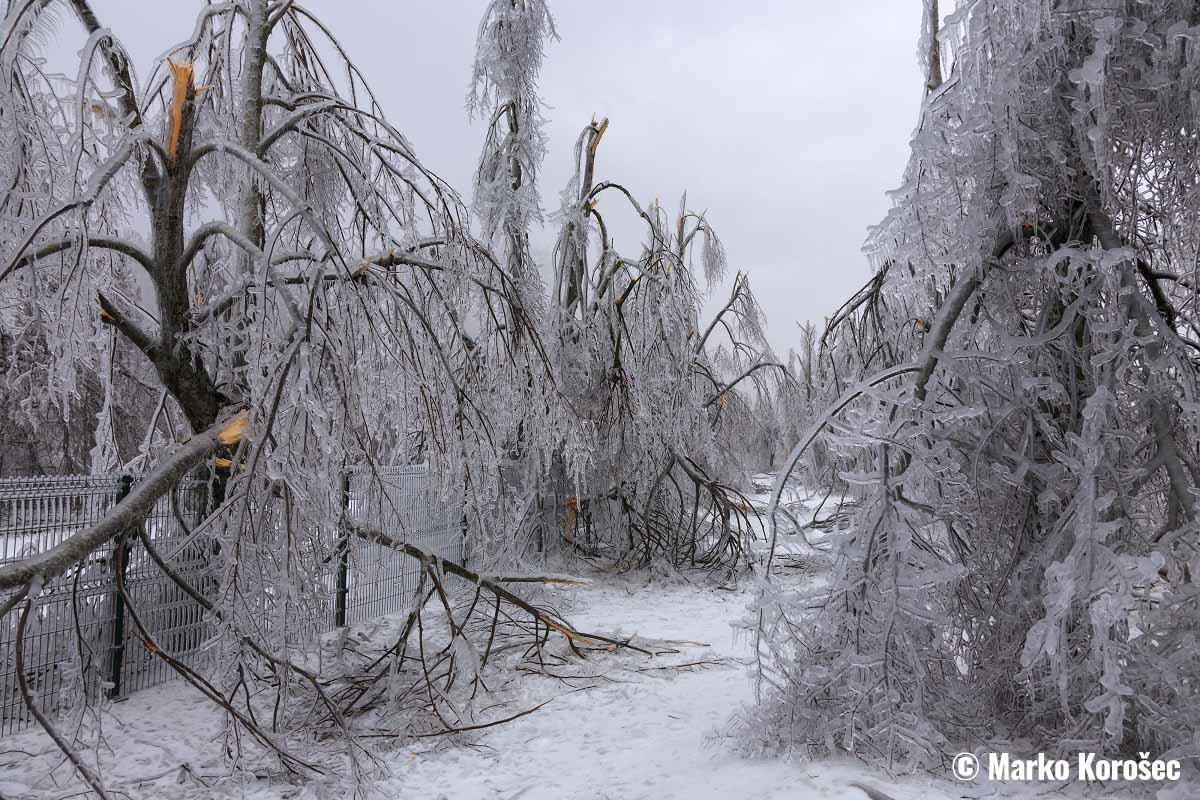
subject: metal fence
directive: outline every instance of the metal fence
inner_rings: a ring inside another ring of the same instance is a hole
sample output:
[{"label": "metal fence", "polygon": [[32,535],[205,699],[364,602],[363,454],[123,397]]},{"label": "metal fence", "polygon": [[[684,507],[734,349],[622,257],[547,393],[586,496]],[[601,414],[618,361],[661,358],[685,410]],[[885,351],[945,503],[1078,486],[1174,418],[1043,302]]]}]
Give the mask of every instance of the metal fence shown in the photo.
[{"label": "metal fence", "polygon": [[[196,666],[216,628],[199,605],[154,565],[139,541],[132,536],[101,548],[40,591],[30,612],[22,648],[26,680],[40,710],[53,714],[102,697],[117,698],[175,677],[175,671],[141,644],[117,584],[115,546],[124,547],[125,583],[140,622],[162,648],[189,666]],[[0,564],[44,551],[100,520],[133,486],[128,477],[53,477],[0,480]],[[342,482],[342,500],[352,518],[373,522],[396,536],[458,561],[464,556],[460,521],[439,502],[426,467],[400,467],[347,473]],[[415,589],[418,565],[411,559],[377,545],[351,539],[329,571],[328,624],[339,626],[406,609]],[[213,566],[220,550],[212,538],[192,530],[205,517],[209,489],[203,481],[185,480],[168,496],[161,499],[146,520],[145,529],[159,554],[193,587],[209,594],[218,588]],[[0,622],[0,737],[35,723],[20,694],[16,666],[17,614],[10,614]]]},{"label": "metal fence", "polygon": [[[464,553],[464,538],[460,516],[440,502],[426,467],[397,467],[378,470],[354,470],[343,478],[343,495],[350,519],[373,523],[394,538],[420,546],[446,559],[462,562]],[[390,548],[356,538],[351,540],[340,561],[335,592],[335,624],[339,626],[406,610],[416,590],[421,566],[417,561]]]}]

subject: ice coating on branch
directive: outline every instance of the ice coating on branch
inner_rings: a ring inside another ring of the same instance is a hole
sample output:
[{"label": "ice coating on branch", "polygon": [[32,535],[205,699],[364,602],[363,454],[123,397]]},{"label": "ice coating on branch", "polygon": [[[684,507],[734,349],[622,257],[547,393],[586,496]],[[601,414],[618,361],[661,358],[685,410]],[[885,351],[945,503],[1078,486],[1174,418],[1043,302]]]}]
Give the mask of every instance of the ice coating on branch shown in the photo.
[{"label": "ice coating on branch", "polygon": [[[865,249],[875,274],[808,338],[795,369],[800,395],[789,399],[793,475],[852,501],[829,587],[806,597],[772,586],[765,591],[750,633],[759,644],[764,704],[748,712],[739,729],[759,749],[784,749],[822,756],[848,749],[893,769],[941,765],[947,754],[986,746],[990,736],[1028,739],[1036,749],[1189,751],[1200,731],[1197,568],[1200,417],[1193,298],[1200,196],[1193,186],[1200,165],[1195,98],[1197,17],[1193,4],[1182,2],[982,2],[961,3],[938,36],[954,67],[923,104],[908,166],[887,217],[871,230]],[[794,527],[781,513],[774,522],[786,534]]]},{"label": "ice coating on branch", "polygon": [[[734,564],[748,557],[747,540],[753,529],[750,507],[737,489],[747,466],[738,455],[747,452],[744,440],[761,434],[761,418],[753,413],[755,397],[762,398],[782,373],[765,342],[760,311],[745,273],[736,273],[716,314],[705,315],[706,291],[719,288],[728,258],[708,218],[689,209],[685,195],[674,216],[656,200],[645,206],[615,180],[601,179],[601,140],[610,123],[606,118],[586,126],[575,144],[576,171],[562,193],[554,258],[555,286],[552,326],[559,385],[564,387],[590,441],[584,453],[571,443],[556,454],[553,474],[571,478],[575,486],[573,513],[585,513],[598,530],[612,531],[629,546],[623,557],[633,563]],[[609,236],[606,220],[628,214],[643,222],[644,239],[639,252],[619,250]]]},{"label": "ice coating on branch", "polygon": [[546,42],[557,38],[549,6],[542,0],[490,0],[480,23],[468,105],[471,114],[487,125],[485,143],[476,174],[474,207],[479,216],[484,239],[490,242],[502,236],[507,253],[505,263],[514,275],[537,273],[530,262],[527,240],[530,226],[542,220],[536,177],[547,148],[542,112],[543,104],[536,90]]}]

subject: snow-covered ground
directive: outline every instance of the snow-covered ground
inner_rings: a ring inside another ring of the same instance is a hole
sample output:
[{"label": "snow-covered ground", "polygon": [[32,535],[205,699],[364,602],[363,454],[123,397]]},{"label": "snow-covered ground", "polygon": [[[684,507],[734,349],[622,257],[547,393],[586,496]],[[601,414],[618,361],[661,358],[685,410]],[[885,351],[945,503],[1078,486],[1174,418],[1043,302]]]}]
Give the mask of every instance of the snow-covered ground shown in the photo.
[{"label": "snow-covered ground", "polygon": [[[676,642],[677,654],[650,659],[643,656],[612,657],[599,680],[573,681],[571,685],[543,678],[530,679],[529,706],[548,698],[550,704],[521,719],[473,735],[468,746],[441,740],[377,752],[388,769],[370,787],[374,796],[457,800],[567,798],[791,799],[812,797],[866,800],[851,782],[883,787],[883,780],[854,766],[748,760],[739,756],[725,732],[733,712],[753,698],[745,661],[747,647],[735,640],[731,623],[745,613],[749,589],[724,590],[679,582],[647,584],[644,578],[598,578],[588,586],[554,589],[547,598],[582,629],[616,631]],[[109,708],[103,717],[107,748],[87,753],[110,787],[121,795],[138,798],[241,796],[252,798],[330,798],[346,796],[349,789],[343,775],[302,786],[270,781],[221,779],[221,721],[188,685],[176,682],[137,694]],[[0,795],[4,798],[62,798],[82,789],[47,738],[32,732],[0,741]],[[888,784],[896,800],[952,798],[925,779]]]},{"label": "snow-covered ground", "polygon": [[[814,550],[827,551],[832,547],[832,539],[846,532],[854,502],[846,496],[821,490],[810,489],[796,482],[789,482],[781,493],[775,536],[772,544],[767,513],[775,482],[774,474],[764,473],[751,476],[746,496],[757,515],[751,517],[755,550],[766,551],[773,545],[777,555],[809,558],[814,554]],[[797,531],[793,522],[805,528],[801,531]]]},{"label": "snow-covered ground", "polygon": [[[741,705],[752,701],[752,687],[744,661],[748,648],[735,640],[730,623],[744,614],[748,593],[683,586],[649,586],[632,581],[601,584],[577,590],[576,609],[570,617],[585,629],[602,629],[622,619],[624,631],[647,637],[703,643],[665,661],[636,664],[611,676],[618,682],[599,688],[560,696],[538,713],[496,730],[478,751],[456,749],[434,754],[405,754],[396,762],[396,775],[388,784],[390,796],[460,799],[549,800],[563,798],[601,798],[615,800],[704,800],[826,798],[866,799],[866,795],[849,784],[855,781],[882,787],[882,781],[856,767],[748,760],[739,756],[725,734],[730,718]],[[931,782],[916,780],[889,788],[897,800],[950,798],[952,794],[931,792]],[[631,671],[639,667],[722,659],[724,664],[679,670]]]},{"label": "snow-covered ground", "polygon": [[[370,782],[368,797],[440,800],[558,800],[562,798],[644,800],[868,800],[859,783],[899,800],[945,800],[961,798],[1052,797],[1090,798],[1129,796],[1042,784],[1014,787],[980,787],[924,776],[892,779],[851,762],[817,763],[783,759],[749,760],[738,753],[727,724],[738,709],[753,700],[745,644],[735,637],[731,624],[744,615],[751,588],[722,589],[678,580],[648,584],[646,577],[597,577],[587,586],[548,589],[544,597],[584,630],[636,633],[643,639],[670,640],[678,653],[654,658],[615,655],[590,670],[593,678],[564,683],[541,676],[524,678],[519,690],[528,708],[549,698],[544,708],[510,723],[472,734],[467,743],[435,738],[399,748],[383,747],[376,753],[386,769]],[[352,796],[346,775],[301,785],[265,778],[223,779],[221,721],[187,685],[177,682],[143,692],[111,707],[104,717],[106,748],[88,753],[117,797],[148,798],[244,797],[265,800],[322,799]],[[44,736],[29,734],[0,740],[0,796],[6,799],[80,796],[81,786]]]}]

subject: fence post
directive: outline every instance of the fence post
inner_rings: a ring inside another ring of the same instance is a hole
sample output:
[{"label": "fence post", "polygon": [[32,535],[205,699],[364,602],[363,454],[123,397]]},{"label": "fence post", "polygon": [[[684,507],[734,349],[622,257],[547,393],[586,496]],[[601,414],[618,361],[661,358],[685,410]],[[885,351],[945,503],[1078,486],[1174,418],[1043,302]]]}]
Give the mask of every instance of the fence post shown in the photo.
[{"label": "fence post", "polygon": [[338,545],[340,552],[338,561],[335,606],[335,627],[344,627],[347,623],[347,605],[349,570],[350,532],[349,524],[351,475],[348,470],[342,473],[341,487],[342,495],[341,501],[342,505],[344,525]]},{"label": "fence post", "polygon": [[[110,686],[108,690],[109,700],[120,696],[125,643],[125,620],[126,612],[124,599],[119,587],[125,576],[130,548],[128,532],[123,530],[114,540],[111,567],[113,575],[113,597],[114,615],[109,670]],[[129,475],[123,475],[121,479],[116,500],[118,504],[131,492],[133,478]]]}]

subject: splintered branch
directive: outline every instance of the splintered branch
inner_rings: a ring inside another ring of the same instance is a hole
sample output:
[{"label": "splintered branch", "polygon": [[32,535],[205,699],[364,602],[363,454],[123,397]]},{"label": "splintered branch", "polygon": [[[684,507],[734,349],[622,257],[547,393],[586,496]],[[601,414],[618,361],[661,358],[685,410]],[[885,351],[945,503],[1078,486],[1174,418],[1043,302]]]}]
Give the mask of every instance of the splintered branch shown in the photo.
[{"label": "splintered branch", "polygon": [[593,180],[597,150],[601,140],[609,125],[609,120],[606,116],[598,126],[594,120],[588,130],[589,136],[583,180],[580,189],[583,202],[590,198]]}]

